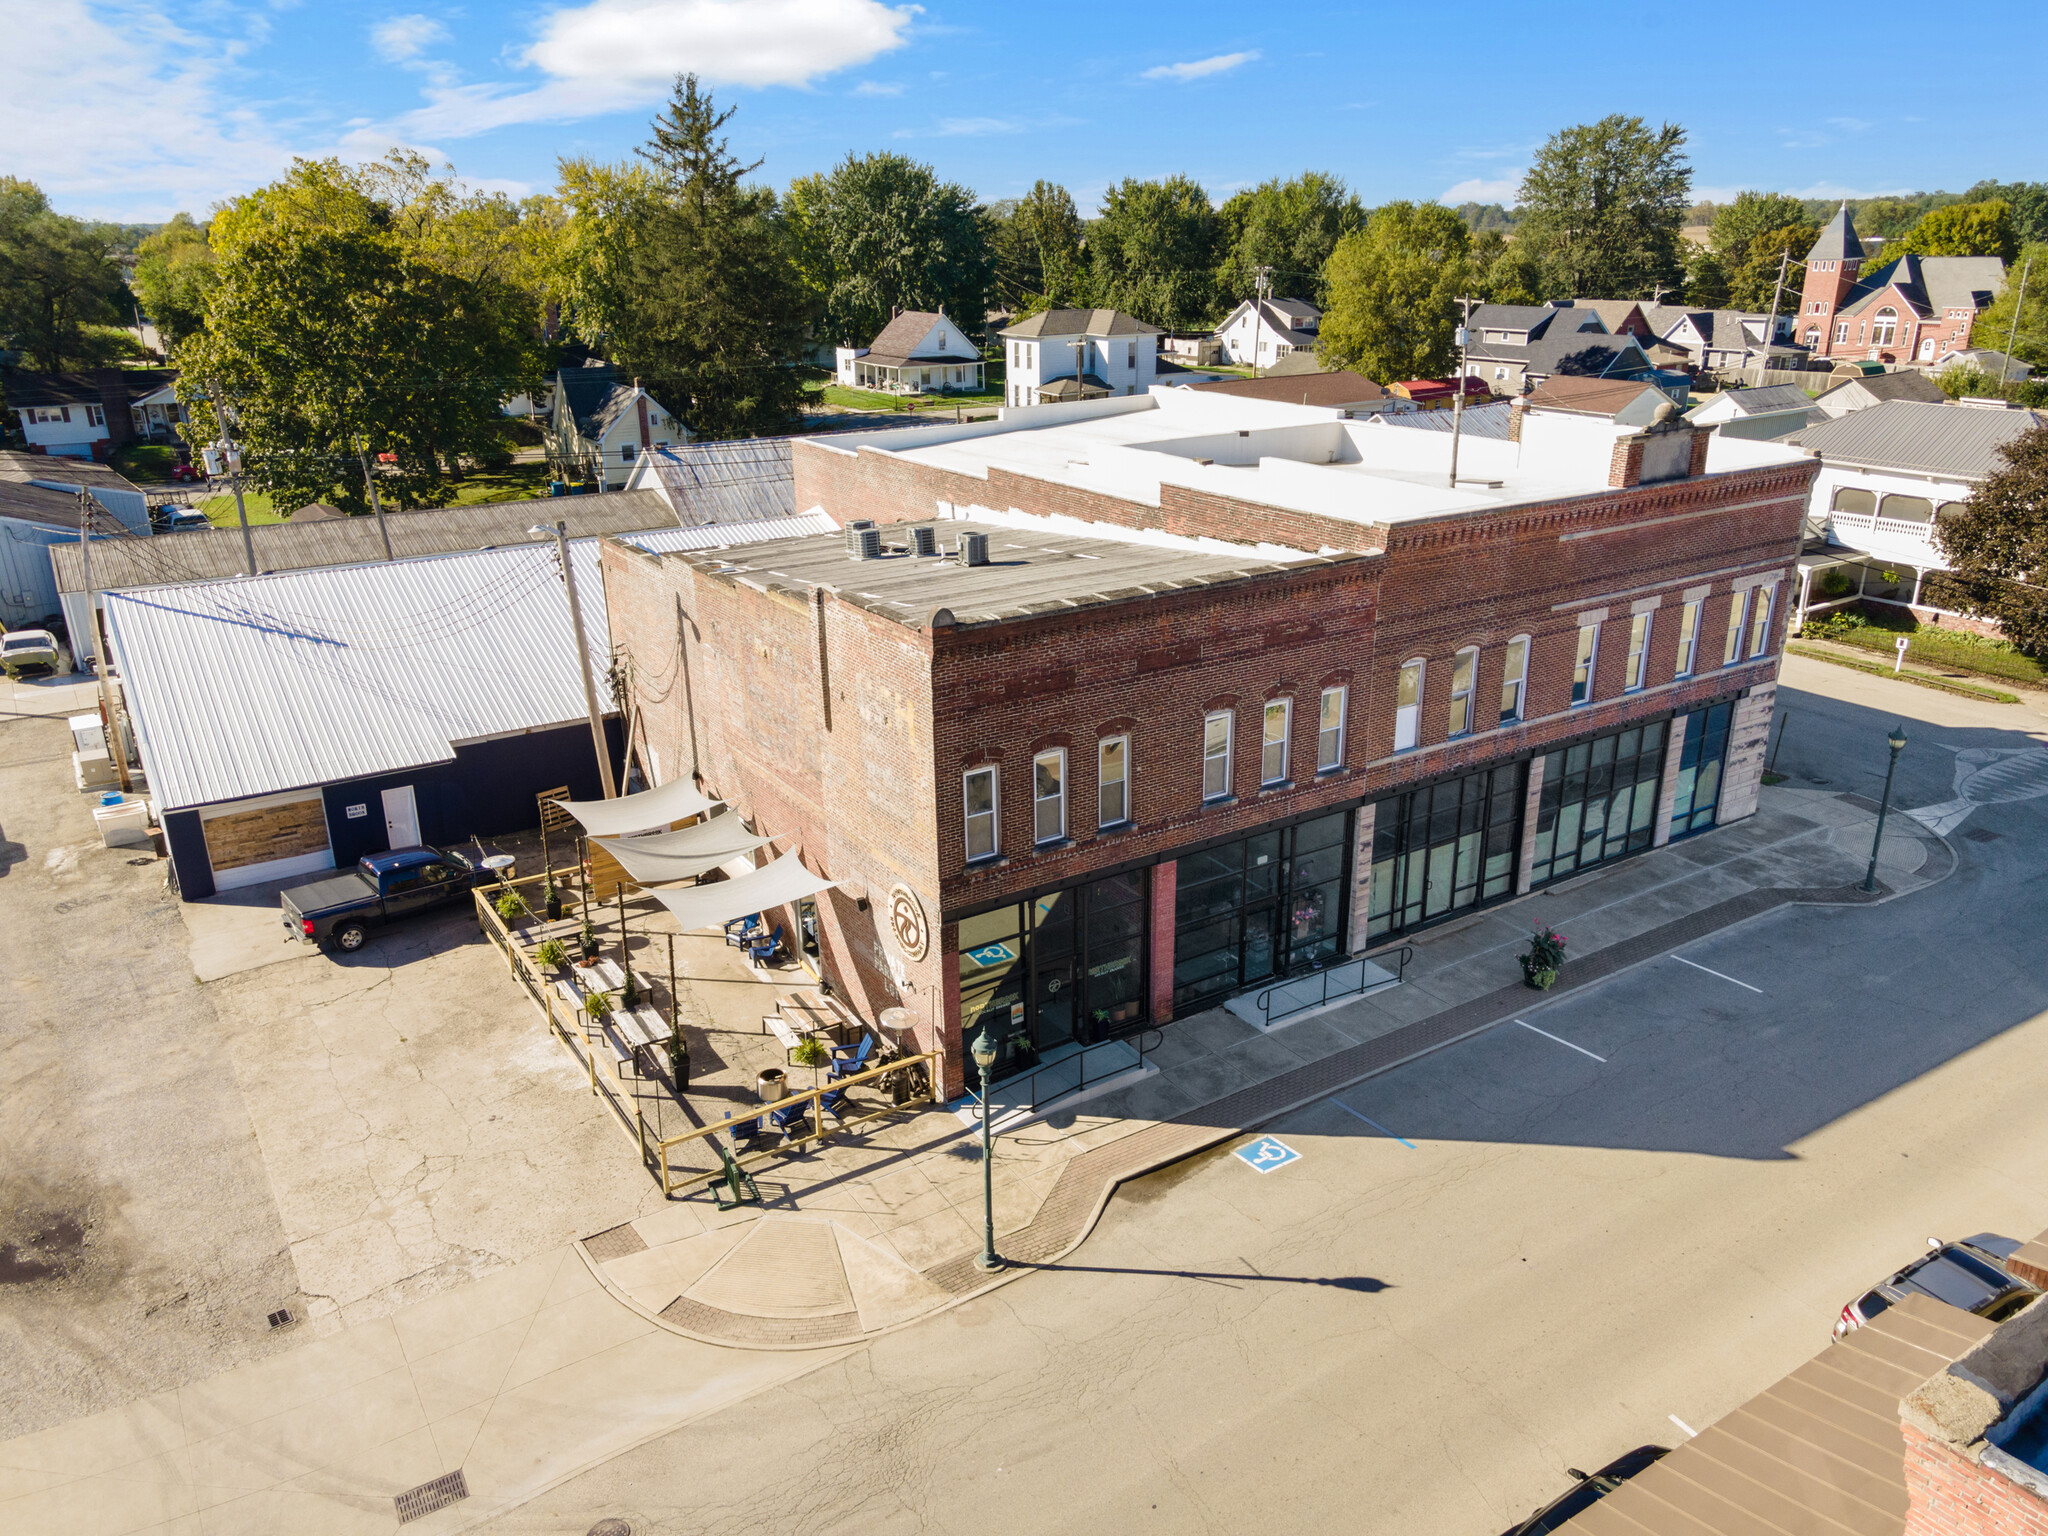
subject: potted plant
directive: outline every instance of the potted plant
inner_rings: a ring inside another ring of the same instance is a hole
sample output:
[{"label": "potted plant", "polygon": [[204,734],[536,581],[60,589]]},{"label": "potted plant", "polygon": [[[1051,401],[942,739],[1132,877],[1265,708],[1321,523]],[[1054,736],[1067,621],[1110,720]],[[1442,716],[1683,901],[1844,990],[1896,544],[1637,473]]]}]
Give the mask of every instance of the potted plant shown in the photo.
[{"label": "potted plant", "polygon": [[595,963],[599,954],[599,941],[597,931],[587,912],[582,921],[578,936],[578,945],[584,966],[588,966]]},{"label": "potted plant", "polygon": [[508,889],[500,894],[494,904],[497,914],[508,924],[517,921],[520,917],[530,915],[530,910],[521,896],[515,891]]},{"label": "potted plant", "polygon": [[679,1021],[673,1021],[668,1046],[675,1092],[679,1095],[687,1091],[689,1083],[689,1054],[687,1041],[680,1027]]},{"label": "potted plant", "polygon": [[629,1012],[637,1008],[642,1000],[640,992],[629,964],[622,964],[621,968],[624,978],[620,997],[621,1007]]},{"label": "potted plant", "polygon": [[1565,960],[1566,937],[1545,926],[1532,934],[1530,949],[1519,957],[1526,984],[1534,989],[1547,990],[1554,985],[1558,972]]},{"label": "potted plant", "polygon": [[543,887],[544,911],[546,919],[551,922],[560,920],[563,914],[562,889],[554,880],[550,869],[545,877]]},{"label": "potted plant", "polygon": [[613,1006],[609,995],[601,991],[592,991],[586,995],[583,1006],[586,1013],[594,1023],[601,1025],[613,1012]]},{"label": "potted plant", "polygon": [[559,939],[550,938],[545,940],[536,948],[535,959],[541,965],[559,968],[567,971],[568,954],[566,948]]},{"label": "potted plant", "polygon": [[789,1060],[792,1065],[810,1068],[813,1073],[813,1086],[815,1090],[819,1085],[817,1072],[832,1060],[830,1051],[823,1041],[815,1035],[804,1035],[790,1051]]}]

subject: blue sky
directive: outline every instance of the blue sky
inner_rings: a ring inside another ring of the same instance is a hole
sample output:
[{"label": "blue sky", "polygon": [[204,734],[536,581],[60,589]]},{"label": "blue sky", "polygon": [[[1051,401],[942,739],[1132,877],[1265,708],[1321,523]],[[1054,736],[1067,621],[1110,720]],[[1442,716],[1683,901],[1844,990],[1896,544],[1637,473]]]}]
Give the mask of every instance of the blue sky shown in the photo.
[{"label": "blue sky", "polygon": [[[1219,200],[1241,186],[1311,168],[1339,173],[1371,204],[1397,197],[1509,202],[1523,166],[1551,131],[1617,111],[1685,125],[1701,196],[1757,186],[1815,195],[1859,195],[2048,176],[2048,130],[2026,95],[1985,81],[1992,59],[2038,57],[2048,40],[2048,5],[1955,4],[1941,12],[1958,47],[1850,23],[1806,37],[1787,18],[1819,13],[1733,0],[1706,9],[1588,4],[1281,6],[1213,3],[888,4],[888,0],[581,0],[444,7],[275,0],[0,0],[12,70],[0,103],[0,171],[38,180],[65,212],[144,221],[210,205],[275,176],[294,154],[369,158],[398,143],[424,150],[476,183],[519,193],[549,189],[558,155],[627,155],[677,70],[696,68],[738,112],[732,145],[777,185],[858,152],[889,148],[917,156],[989,199],[1019,194],[1041,175],[1064,183],[1090,213],[1105,186],[1123,178],[1192,174]],[[1817,85],[1799,58],[1825,55]]]}]

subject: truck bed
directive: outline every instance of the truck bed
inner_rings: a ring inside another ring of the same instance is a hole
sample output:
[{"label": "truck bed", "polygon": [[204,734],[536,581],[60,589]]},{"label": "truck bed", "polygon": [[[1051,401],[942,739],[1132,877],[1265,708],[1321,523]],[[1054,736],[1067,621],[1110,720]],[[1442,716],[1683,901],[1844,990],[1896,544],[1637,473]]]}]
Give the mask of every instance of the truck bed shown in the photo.
[{"label": "truck bed", "polygon": [[317,917],[328,911],[375,901],[377,892],[359,873],[352,870],[280,891],[280,901],[286,909],[300,917]]}]

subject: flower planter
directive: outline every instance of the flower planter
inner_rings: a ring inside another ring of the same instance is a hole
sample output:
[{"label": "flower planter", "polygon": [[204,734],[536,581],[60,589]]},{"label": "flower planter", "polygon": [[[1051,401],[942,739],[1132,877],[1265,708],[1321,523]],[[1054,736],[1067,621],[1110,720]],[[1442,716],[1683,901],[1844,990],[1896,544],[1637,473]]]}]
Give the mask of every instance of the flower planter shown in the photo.
[{"label": "flower planter", "polygon": [[1558,973],[1555,969],[1524,966],[1525,985],[1538,990],[1549,990],[1555,983]]}]

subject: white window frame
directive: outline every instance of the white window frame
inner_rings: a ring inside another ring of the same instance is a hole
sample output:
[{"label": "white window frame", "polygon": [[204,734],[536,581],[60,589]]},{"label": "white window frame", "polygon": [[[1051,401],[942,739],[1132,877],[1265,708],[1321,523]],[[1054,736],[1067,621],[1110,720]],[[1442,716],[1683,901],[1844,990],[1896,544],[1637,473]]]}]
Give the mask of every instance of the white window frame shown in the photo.
[{"label": "white window frame", "polygon": [[[1397,677],[1394,735],[1394,751],[1414,749],[1419,743],[1420,709],[1426,686],[1426,659],[1411,658],[1401,664]],[[1414,702],[1405,704],[1399,701],[1406,690],[1412,673]]]},{"label": "white window frame", "polygon": [[1728,626],[1724,638],[1723,667],[1735,665],[1742,660],[1742,644],[1747,622],[1749,603],[1749,594],[1747,590],[1739,590],[1732,593]]},{"label": "white window frame", "polygon": [[[1291,723],[1291,698],[1282,697],[1266,701],[1262,711],[1261,762],[1261,787],[1268,787],[1287,783],[1290,775]],[[1277,713],[1280,731],[1276,739],[1272,728]],[[1273,760],[1276,748],[1278,753],[1277,772]]]},{"label": "white window frame", "polygon": [[1571,708],[1583,707],[1593,702],[1596,688],[1601,623],[1579,625],[1572,679]]},{"label": "white window frame", "polygon": [[[963,845],[966,851],[966,862],[971,864],[999,857],[1001,853],[1000,822],[1000,789],[999,768],[993,764],[966,769],[962,774],[963,797]],[[987,777],[989,792],[989,809],[983,813],[972,810],[972,780],[983,776]],[[978,854],[975,850],[975,829],[977,821],[986,821],[988,848]]]},{"label": "white window frame", "polygon": [[[1473,700],[1479,657],[1479,647],[1465,647],[1454,653],[1448,717],[1448,737],[1454,739],[1470,734],[1474,728]],[[1463,671],[1462,685],[1459,679]]]},{"label": "white window frame", "polygon": [[1774,604],[1775,586],[1766,586],[1755,589],[1749,628],[1748,654],[1751,659],[1765,655],[1768,647]]},{"label": "white window frame", "polygon": [[[1067,754],[1064,748],[1054,748],[1034,754],[1032,766],[1032,805],[1034,846],[1042,847],[1065,841],[1067,836]],[[1042,794],[1040,787],[1040,768],[1048,763],[1055,764],[1056,789],[1052,795]],[[1054,806],[1054,829],[1048,834],[1043,828],[1043,813],[1048,805]]]},{"label": "white window frame", "polygon": [[1648,660],[1653,619],[1652,611],[1645,611],[1631,616],[1627,670],[1624,692],[1638,692],[1646,686]]},{"label": "white window frame", "polygon": [[[1098,742],[1098,828],[1109,828],[1129,824],[1132,819],[1130,787],[1130,738],[1127,733],[1115,736],[1100,738]],[[1116,787],[1121,803],[1115,816],[1108,815],[1104,796],[1112,783]],[[1105,771],[1105,762],[1111,749],[1119,749],[1120,759],[1117,776],[1112,780]]]},{"label": "white window frame", "polygon": [[[1527,634],[1510,637],[1505,652],[1499,723],[1504,725],[1522,720],[1526,703],[1526,685],[1531,639]],[[1515,661],[1519,647],[1519,664]]]},{"label": "white window frame", "polygon": [[[1344,766],[1348,689],[1340,685],[1323,689],[1319,698],[1317,767],[1319,773],[1338,770]],[[1335,721],[1331,723],[1333,700]]]},{"label": "white window frame", "polygon": [[106,424],[103,408],[96,404],[89,404],[86,408],[88,426],[102,427]]},{"label": "white window frame", "polygon": [[1699,623],[1702,605],[1698,600],[1684,603],[1681,614],[1681,626],[1674,668],[1674,679],[1690,678],[1694,673],[1697,655]]},{"label": "white window frame", "polygon": [[[1230,799],[1232,779],[1232,756],[1234,749],[1234,710],[1211,711],[1204,717],[1202,743],[1202,799],[1205,804]],[[1212,750],[1211,727],[1220,720],[1224,726],[1220,752]],[[1212,766],[1220,772],[1220,781],[1212,788]]]}]

